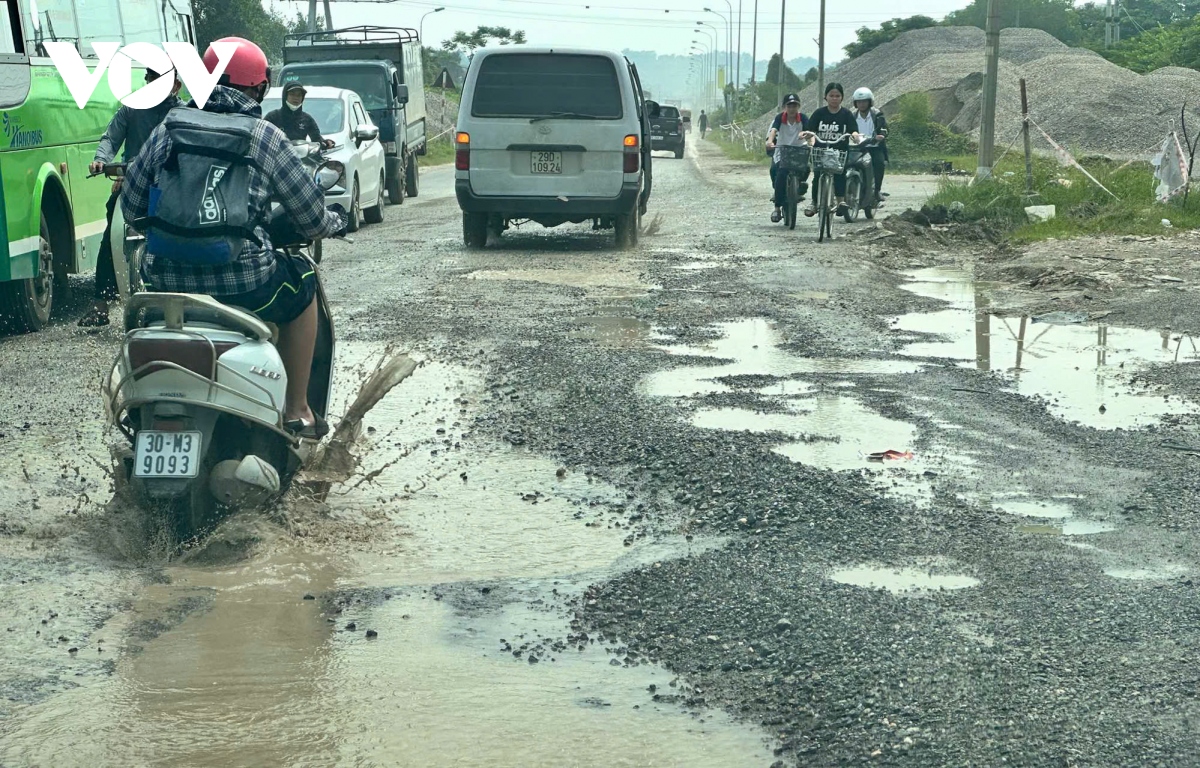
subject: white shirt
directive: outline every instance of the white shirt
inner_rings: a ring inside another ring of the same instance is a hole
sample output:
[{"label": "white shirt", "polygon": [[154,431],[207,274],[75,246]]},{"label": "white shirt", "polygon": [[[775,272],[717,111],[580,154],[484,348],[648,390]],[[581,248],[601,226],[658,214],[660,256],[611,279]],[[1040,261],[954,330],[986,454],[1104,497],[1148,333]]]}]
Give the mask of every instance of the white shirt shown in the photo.
[{"label": "white shirt", "polygon": [[855,114],[858,126],[858,132],[866,139],[872,139],[876,134],[872,110],[868,110],[867,115],[864,117],[861,112],[856,110]]}]

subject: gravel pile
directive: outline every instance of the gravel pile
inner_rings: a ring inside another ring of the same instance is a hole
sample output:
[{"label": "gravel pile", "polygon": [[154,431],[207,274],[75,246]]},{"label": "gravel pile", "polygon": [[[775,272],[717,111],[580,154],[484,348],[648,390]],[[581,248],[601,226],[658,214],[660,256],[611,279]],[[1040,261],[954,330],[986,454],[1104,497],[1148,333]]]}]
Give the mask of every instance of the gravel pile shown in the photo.
[{"label": "gravel pile", "polygon": [[[1200,72],[1171,66],[1142,76],[1110,62],[1090,50],[1069,47],[1041,30],[1010,29],[1002,31],[996,130],[997,142],[1005,147],[1017,134],[1020,127],[1019,79],[1026,78],[1032,117],[1060,144],[1077,153],[1095,153],[1122,156],[1142,155],[1157,145],[1177,121],[1183,103],[1200,107]],[[937,27],[908,32],[858,58],[838,66],[835,78],[849,90],[865,85],[875,92],[878,104],[887,111],[901,95],[922,90],[932,95],[935,117],[957,131],[977,136],[980,124],[985,32],[975,27]],[[814,83],[800,94],[805,110],[810,111],[822,102]],[[765,132],[769,115],[754,122],[754,130]],[[1189,108],[1197,127],[1200,131],[1200,113]],[[1039,149],[1050,148],[1042,140]]]},{"label": "gravel pile", "polygon": [[431,138],[450,130],[456,122],[460,103],[452,99],[447,99],[439,89],[427,89],[426,94],[427,134]]}]

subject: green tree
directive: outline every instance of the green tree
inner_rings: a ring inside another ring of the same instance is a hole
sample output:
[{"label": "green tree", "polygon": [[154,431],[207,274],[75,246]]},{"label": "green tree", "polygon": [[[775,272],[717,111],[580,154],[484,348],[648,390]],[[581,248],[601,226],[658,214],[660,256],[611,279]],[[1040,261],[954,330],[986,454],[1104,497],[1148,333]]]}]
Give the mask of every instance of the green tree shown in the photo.
[{"label": "green tree", "polygon": [[271,61],[279,61],[282,57],[282,49],[285,36],[289,30],[288,19],[264,9],[260,0],[193,0],[194,22],[198,48],[202,53],[213,40],[229,36],[238,36],[251,40],[260,46]]},{"label": "green tree", "polygon": [[856,33],[858,39],[843,48],[849,58],[856,58],[881,45],[893,40],[904,32],[931,27],[938,26],[939,22],[927,16],[917,15],[906,18],[896,18],[882,23],[879,29],[873,29],[866,27],[859,28]]},{"label": "green tree", "polygon": [[[1000,4],[1000,29],[1016,27],[1040,29],[1068,45],[1077,45],[1083,40],[1083,33],[1079,16],[1070,0],[1017,0],[1013,2]],[[985,28],[987,18],[987,0],[974,0],[968,7],[948,13],[944,23],[953,26],[970,26]]]},{"label": "green tree", "polygon": [[527,35],[521,30],[514,31],[506,27],[479,26],[474,32],[459,31],[450,39],[443,42],[442,48],[447,51],[469,54],[478,48],[484,47],[493,43],[500,45],[517,44],[525,44]]},{"label": "green tree", "polygon": [[[764,85],[769,85],[776,87],[780,81],[780,58],[778,54],[774,54],[769,61],[766,76],[763,82]],[[803,84],[801,80],[791,68],[786,63],[782,65],[783,73],[783,85],[785,91],[799,91]]]},{"label": "green tree", "polygon": [[461,53],[457,51],[451,51],[426,47],[422,47],[424,73],[427,85],[432,84],[444,68],[448,70],[457,87],[461,88],[465,69],[462,63]]}]

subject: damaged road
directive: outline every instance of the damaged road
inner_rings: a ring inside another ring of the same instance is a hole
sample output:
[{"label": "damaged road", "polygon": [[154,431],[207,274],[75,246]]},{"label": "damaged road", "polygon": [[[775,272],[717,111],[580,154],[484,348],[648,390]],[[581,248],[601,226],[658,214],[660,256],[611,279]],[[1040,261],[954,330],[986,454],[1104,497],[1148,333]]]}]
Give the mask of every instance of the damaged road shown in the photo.
[{"label": "damaged road", "polygon": [[[640,247],[623,253],[588,228],[515,228],[485,251],[464,251],[449,169],[427,169],[422,194],[349,243],[327,244],[323,271],[341,333],[338,403],[348,403],[389,344],[424,363],[365,417],[357,475],[317,498],[300,490],[274,511],[236,514],[201,544],[176,554],[151,521],[114,499],[97,382],[119,339],[115,331],[86,335],[66,316],[45,334],[0,340],[0,583],[4,583],[0,761],[7,765],[164,762],[173,764],[608,765],[1186,765],[1196,745],[1197,548],[1196,352],[1182,332],[1198,319],[1190,301],[1115,286],[1103,307],[1072,293],[1055,297],[1005,277],[986,238],[972,246],[835,222],[833,243],[817,245],[812,219],[790,232],[770,223],[766,170],[727,160],[699,141],[685,160],[655,159],[655,193]],[[885,214],[919,206],[937,180],[895,176]]]}]

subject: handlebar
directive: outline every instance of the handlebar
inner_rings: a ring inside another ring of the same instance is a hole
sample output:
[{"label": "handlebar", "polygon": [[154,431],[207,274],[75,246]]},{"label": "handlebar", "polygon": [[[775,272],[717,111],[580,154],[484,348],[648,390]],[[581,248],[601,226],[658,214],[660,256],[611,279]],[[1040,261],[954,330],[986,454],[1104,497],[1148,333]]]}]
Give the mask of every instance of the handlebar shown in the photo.
[{"label": "handlebar", "polygon": [[102,170],[98,173],[90,173],[85,177],[89,179],[102,175],[112,179],[124,178],[127,165],[126,163],[110,163],[104,165]]}]

